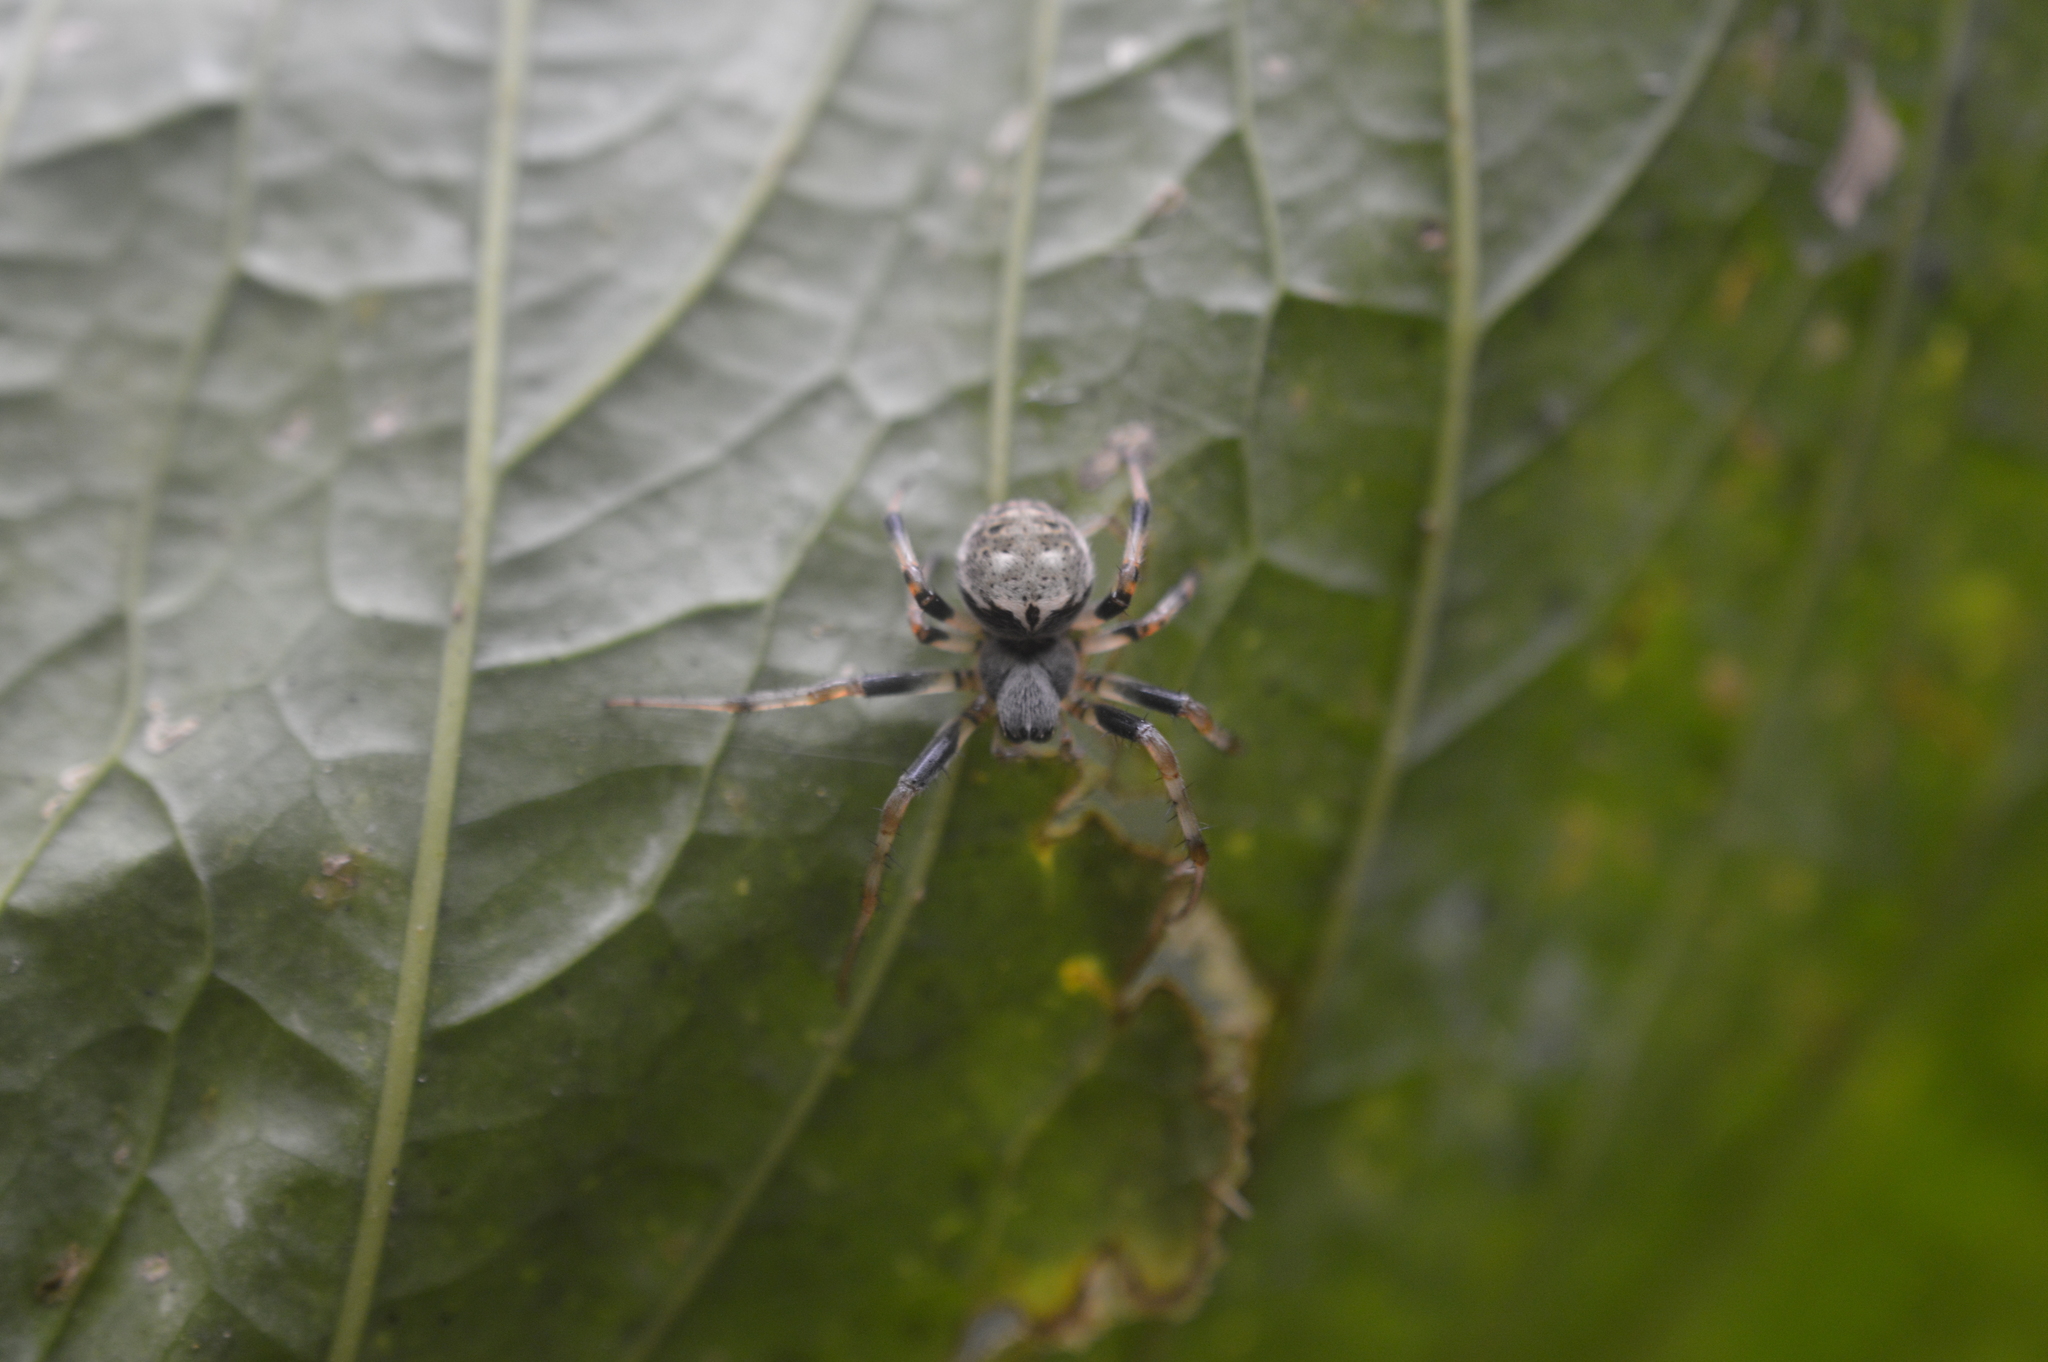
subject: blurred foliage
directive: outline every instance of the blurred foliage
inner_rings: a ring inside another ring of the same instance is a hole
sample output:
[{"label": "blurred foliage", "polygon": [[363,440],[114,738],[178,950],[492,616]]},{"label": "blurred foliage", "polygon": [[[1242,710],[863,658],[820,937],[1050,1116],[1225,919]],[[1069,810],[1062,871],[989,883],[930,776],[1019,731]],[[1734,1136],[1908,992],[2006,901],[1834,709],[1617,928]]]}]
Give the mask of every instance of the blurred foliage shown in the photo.
[{"label": "blurred foliage", "polygon": [[[680,14],[658,0],[14,0],[0,18],[0,1082],[0,1357],[979,1358],[1067,1347],[1137,1358],[2008,1358],[2038,1351],[2048,1257],[2048,620],[2048,13],[2018,0],[1487,0],[717,1]],[[881,509],[901,486],[919,547],[940,557],[979,507],[1014,490],[1094,515],[1117,499],[1079,474],[1112,427],[1135,419],[1160,437],[1146,594],[1198,567],[1196,603],[1117,666],[1200,695],[1245,741],[1231,758],[1173,730],[1216,853],[1204,907],[1148,955],[1144,931],[1179,852],[1149,763],[1090,741],[1086,797],[1054,817],[1070,772],[967,752],[913,811],[849,1009],[831,991],[881,798],[953,699],[891,700],[729,718],[603,710],[610,695],[719,693],[915,664]],[[1446,89],[1469,77],[1477,120],[1461,138]]]}]

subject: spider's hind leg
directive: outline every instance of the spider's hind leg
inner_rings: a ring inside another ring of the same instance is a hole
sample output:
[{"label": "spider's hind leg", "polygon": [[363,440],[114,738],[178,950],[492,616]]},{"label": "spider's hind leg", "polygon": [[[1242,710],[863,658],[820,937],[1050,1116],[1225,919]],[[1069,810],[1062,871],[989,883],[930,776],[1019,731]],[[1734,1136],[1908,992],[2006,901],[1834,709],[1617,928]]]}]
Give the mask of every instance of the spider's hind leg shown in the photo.
[{"label": "spider's hind leg", "polygon": [[1205,883],[1209,851],[1186,789],[1173,748],[1153,724],[1139,716],[1109,705],[1089,703],[1080,711],[1088,724],[1111,737],[1141,744],[1157,766],[1186,843],[1187,859],[1184,869],[1192,881],[1186,902],[1169,913],[1164,906],[1154,918],[1149,934],[1154,941],[1166,926],[1184,916],[1199,902]]},{"label": "spider's hind leg", "polygon": [[992,710],[992,701],[984,695],[941,727],[901,777],[883,809],[873,852],[863,882],[861,908],[836,979],[839,1000],[843,1007],[848,1001],[851,976],[858,950],[878,906],[881,886],[895,838],[913,799],[942,774],[969,734]]},{"label": "spider's hind leg", "polygon": [[1135,678],[1115,673],[1084,674],[1077,680],[1076,689],[1085,693],[1099,694],[1116,701],[1140,706],[1186,720],[1210,743],[1224,752],[1235,752],[1240,744],[1233,734],[1217,725],[1208,708],[1185,693],[1170,691]]}]

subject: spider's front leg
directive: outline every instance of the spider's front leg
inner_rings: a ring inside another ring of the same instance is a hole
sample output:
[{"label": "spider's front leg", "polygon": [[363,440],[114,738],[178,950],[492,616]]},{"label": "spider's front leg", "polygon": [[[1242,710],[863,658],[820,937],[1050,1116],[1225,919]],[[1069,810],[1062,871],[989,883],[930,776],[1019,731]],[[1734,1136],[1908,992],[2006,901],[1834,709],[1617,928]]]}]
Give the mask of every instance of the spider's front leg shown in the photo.
[{"label": "spider's front leg", "polygon": [[957,653],[973,653],[979,645],[981,631],[971,618],[962,617],[957,620],[953,629],[943,629],[929,623],[914,594],[907,601],[907,615],[910,631],[919,642],[939,650]]},{"label": "spider's front leg", "polygon": [[[948,651],[971,652],[981,634],[980,626],[970,618],[957,616],[951,604],[928,586],[925,569],[917,558],[901,516],[904,492],[899,490],[891,500],[884,520],[908,593],[908,619],[910,631],[922,643]],[[928,620],[952,621],[952,628],[941,628]]]},{"label": "spider's front leg", "polygon": [[1091,703],[1078,706],[1087,724],[1111,737],[1139,743],[1145,748],[1159,770],[1185,839],[1192,885],[1186,903],[1169,915],[1163,908],[1151,923],[1150,936],[1155,941],[1166,926],[1186,915],[1199,902],[1205,882],[1209,852],[1186,789],[1173,748],[1153,724],[1139,716],[1109,705]]},{"label": "spider's front leg", "polygon": [[986,694],[941,727],[901,778],[884,806],[873,853],[864,878],[861,908],[838,973],[837,992],[842,1007],[847,1003],[852,970],[860,944],[878,907],[881,885],[891,847],[912,800],[942,774],[970,732],[993,711],[993,701]]},{"label": "spider's front leg", "polygon": [[739,713],[816,705],[843,698],[922,695],[979,689],[979,675],[971,670],[934,670],[899,673],[873,674],[795,688],[754,692],[734,697],[712,698],[626,697],[607,700],[607,708],[644,708]]},{"label": "spider's front leg", "polygon": [[[1124,548],[1114,588],[1098,605],[1092,617],[1079,623],[1075,628],[1085,632],[1099,627],[1102,623],[1123,613],[1128,607],[1141,573],[1148,537],[1151,501],[1140,461],[1151,449],[1150,431],[1124,438],[1119,452],[1129,477],[1132,500]],[[1112,440],[1117,440],[1122,431],[1112,434]]]}]

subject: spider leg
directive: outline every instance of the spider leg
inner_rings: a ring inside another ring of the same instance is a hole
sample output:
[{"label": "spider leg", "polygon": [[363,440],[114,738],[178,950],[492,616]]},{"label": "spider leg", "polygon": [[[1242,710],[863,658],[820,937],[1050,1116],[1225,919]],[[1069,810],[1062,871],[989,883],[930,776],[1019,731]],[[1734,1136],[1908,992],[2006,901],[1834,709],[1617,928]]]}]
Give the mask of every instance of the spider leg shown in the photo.
[{"label": "spider leg", "polygon": [[867,675],[788,689],[762,691],[726,698],[625,697],[607,700],[607,708],[651,708],[739,713],[817,705],[842,698],[916,695],[979,690],[979,675],[971,670],[939,670]]},{"label": "spider leg", "polygon": [[953,630],[940,628],[929,623],[914,594],[907,602],[907,613],[910,630],[920,643],[941,650],[958,653],[972,653],[978,646],[979,630],[972,621],[963,617],[957,621]]},{"label": "spider leg", "polygon": [[873,852],[864,879],[860,912],[842,959],[837,979],[837,992],[842,1007],[847,1003],[852,970],[860,944],[877,908],[887,857],[911,802],[944,771],[968,735],[992,711],[992,700],[983,695],[939,729],[920,754],[900,777],[893,792],[884,805]]},{"label": "spider leg", "polygon": [[1234,752],[1239,744],[1234,735],[1218,726],[1207,708],[1187,694],[1164,689],[1135,678],[1114,673],[1092,673],[1080,676],[1075,683],[1077,690],[1186,719],[1211,744],[1225,752]]},{"label": "spider leg", "polygon": [[1191,600],[1199,584],[1199,574],[1192,571],[1183,577],[1153,609],[1139,619],[1116,626],[1082,643],[1079,650],[1086,655],[1116,650],[1136,641],[1147,638],[1163,629]]},{"label": "spider leg", "polygon": [[1159,770],[1186,842],[1192,884],[1186,903],[1169,914],[1164,908],[1155,917],[1150,930],[1154,938],[1172,922],[1184,916],[1199,902],[1205,881],[1209,852],[1190,800],[1172,747],[1152,723],[1137,715],[1105,704],[1088,704],[1082,710],[1083,718],[1093,727],[1111,737],[1143,744]]},{"label": "spider leg", "polygon": [[980,628],[970,619],[960,618],[950,630],[931,624],[927,620],[954,621],[957,613],[946,600],[928,586],[924,567],[917,558],[901,516],[904,492],[899,490],[890,502],[884,522],[909,595],[909,619],[911,631],[921,642],[952,651],[971,651],[954,643],[956,634],[966,638],[979,638]]},{"label": "spider leg", "polygon": [[1141,572],[1147,542],[1151,505],[1148,488],[1139,460],[1149,447],[1149,439],[1144,446],[1128,445],[1121,453],[1130,480],[1132,501],[1124,548],[1114,588],[1097,606],[1092,619],[1086,620],[1078,627],[1086,631],[1098,627],[1102,622],[1122,614],[1128,607]]}]

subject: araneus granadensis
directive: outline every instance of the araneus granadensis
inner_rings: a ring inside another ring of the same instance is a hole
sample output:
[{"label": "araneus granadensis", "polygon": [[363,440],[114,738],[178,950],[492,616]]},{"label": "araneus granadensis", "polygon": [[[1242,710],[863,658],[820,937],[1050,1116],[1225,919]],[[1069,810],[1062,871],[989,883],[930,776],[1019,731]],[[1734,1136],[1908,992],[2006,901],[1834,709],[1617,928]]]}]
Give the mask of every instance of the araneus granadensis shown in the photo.
[{"label": "araneus granadensis", "polygon": [[1143,565],[1151,505],[1140,461],[1152,444],[1149,430],[1129,425],[1113,433],[1107,450],[1128,470],[1132,502],[1122,558],[1113,590],[1083,619],[1096,574],[1086,535],[1069,517],[1042,501],[1021,498],[993,505],[970,524],[957,551],[957,581],[971,618],[962,618],[928,583],[901,519],[902,492],[890,504],[885,523],[907,588],[910,631],[926,646],[976,656],[973,668],[875,674],[725,698],[618,698],[608,706],[742,713],[814,705],[843,698],[977,692],[977,699],[943,725],[901,777],[883,808],[875,847],[865,874],[860,911],[837,976],[842,1003],[859,946],[876,910],[888,854],[909,806],[945,769],[971,731],[993,713],[998,729],[993,748],[999,756],[1079,758],[1064,717],[1078,718],[1112,739],[1141,743],[1159,769],[1185,841],[1188,859],[1176,870],[1192,880],[1187,899],[1152,924],[1153,937],[1200,901],[1209,853],[1171,745],[1150,721],[1093,697],[1104,697],[1185,719],[1219,750],[1234,751],[1237,741],[1192,697],[1115,673],[1081,671],[1081,657],[1113,651],[1158,632],[1191,600],[1198,583],[1191,571],[1142,618],[1104,629],[1128,608]]}]

